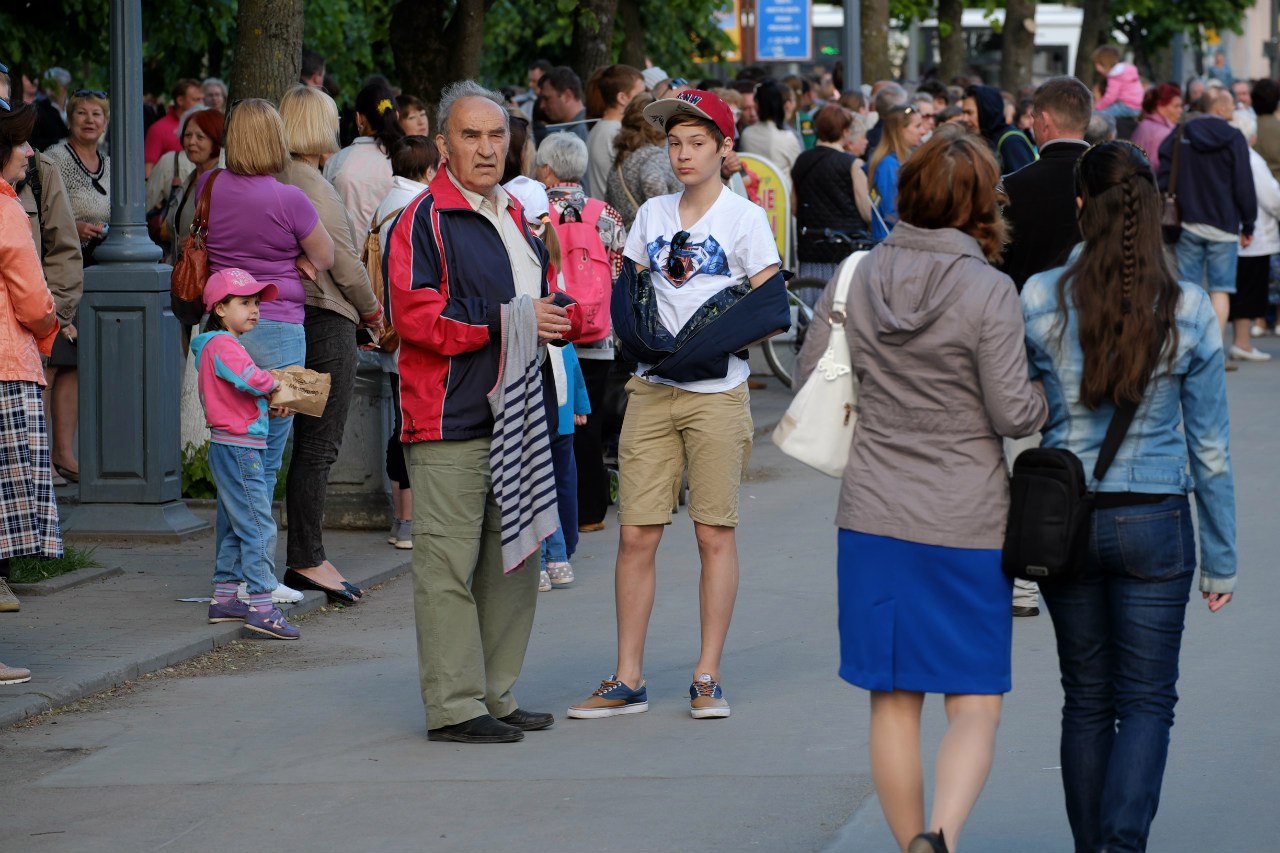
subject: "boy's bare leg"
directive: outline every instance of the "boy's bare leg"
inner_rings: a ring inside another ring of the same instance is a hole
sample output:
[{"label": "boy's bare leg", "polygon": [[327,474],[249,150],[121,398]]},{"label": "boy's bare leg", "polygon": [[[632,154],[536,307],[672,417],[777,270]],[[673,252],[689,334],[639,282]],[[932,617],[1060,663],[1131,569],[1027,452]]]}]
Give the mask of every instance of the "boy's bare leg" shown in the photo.
[{"label": "boy's bare leg", "polygon": [[701,646],[700,658],[693,674],[695,681],[701,673],[709,673],[716,682],[720,680],[721,659],[734,608],[739,582],[739,566],[734,528],[710,525],[694,522],[702,566],[700,584]]},{"label": "boy's bare leg", "polygon": [[663,525],[624,525],[620,526],[619,546],[615,571],[615,595],[617,619],[618,657],[615,677],[632,688],[638,687],[643,677],[643,657],[648,624],[654,601],[656,585],[656,554],[663,532]]}]

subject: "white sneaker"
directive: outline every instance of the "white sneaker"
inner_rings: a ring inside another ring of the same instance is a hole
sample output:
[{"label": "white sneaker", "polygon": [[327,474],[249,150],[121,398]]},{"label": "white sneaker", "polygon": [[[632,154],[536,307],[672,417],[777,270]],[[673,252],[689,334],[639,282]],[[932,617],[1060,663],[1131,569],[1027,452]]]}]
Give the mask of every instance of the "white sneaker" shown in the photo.
[{"label": "white sneaker", "polygon": [[547,592],[552,590],[552,585],[547,570],[541,570],[539,577],[539,583],[538,592]]},{"label": "white sneaker", "polygon": [[1270,330],[1263,325],[1255,323],[1250,327],[1250,336],[1255,338],[1265,336],[1270,334]]},{"label": "white sneaker", "polygon": [[[293,589],[279,582],[272,594],[272,601],[276,604],[295,604],[303,600],[303,593]],[[237,598],[246,605],[249,601],[246,582],[238,585]]]},{"label": "white sneaker", "polygon": [[1271,360],[1272,356],[1270,354],[1254,348],[1247,350],[1233,344],[1230,348],[1229,352],[1231,359],[1256,362],[1263,362]]},{"label": "white sneaker", "polygon": [[562,587],[567,586],[573,583],[575,578],[571,564],[568,562],[548,562],[546,572],[551,584],[556,587]]}]

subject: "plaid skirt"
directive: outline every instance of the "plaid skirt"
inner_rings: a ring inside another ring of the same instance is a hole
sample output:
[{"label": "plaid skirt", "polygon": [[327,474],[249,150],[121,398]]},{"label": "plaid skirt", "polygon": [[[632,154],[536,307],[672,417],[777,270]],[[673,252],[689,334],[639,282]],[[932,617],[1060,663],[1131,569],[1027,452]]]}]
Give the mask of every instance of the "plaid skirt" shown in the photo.
[{"label": "plaid skirt", "polygon": [[53,491],[49,441],[40,386],[36,382],[16,381],[0,381],[0,558],[34,555],[55,558],[63,556],[57,507]]}]

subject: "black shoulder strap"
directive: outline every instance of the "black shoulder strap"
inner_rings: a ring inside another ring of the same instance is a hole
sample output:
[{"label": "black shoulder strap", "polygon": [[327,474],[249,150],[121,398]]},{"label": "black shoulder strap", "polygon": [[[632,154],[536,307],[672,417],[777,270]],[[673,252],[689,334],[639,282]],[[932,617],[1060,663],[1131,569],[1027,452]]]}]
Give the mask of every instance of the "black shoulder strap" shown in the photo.
[{"label": "black shoulder strap", "polygon": [[1110,421],[1093,472],[1094,484],[1100,484],[1113,461],[1122,443],[1135,416],[1139,404],[1127,401],[1116,408]]},{"label": "black shoulder strap", "polygon": [[27,176],[27,180],[31,187],[36,206],[37,218],[42,234],[43,232],[43,192],[41,170],[39,159],[41,155],[37,151],[30,160]]}]

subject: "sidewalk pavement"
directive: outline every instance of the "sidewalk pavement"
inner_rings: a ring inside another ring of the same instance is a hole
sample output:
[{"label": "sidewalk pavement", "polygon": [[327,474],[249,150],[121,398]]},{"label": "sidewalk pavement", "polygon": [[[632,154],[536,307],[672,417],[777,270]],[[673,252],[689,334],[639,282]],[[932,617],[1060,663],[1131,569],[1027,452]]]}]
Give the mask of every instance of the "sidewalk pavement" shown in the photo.
[{"label": "sidewalk pavement", "polygon": [[[209,596],[215,548],[211,531],[183,543],[92,543],[99,564],[124,570],[122,574],[51,595],[21,596],[21,612],[0,614],[0,662],[30,668],[34,676],[29,683],[0,689],[0,728],[202,654],[249,634],[237,623],[207,624],[204,604],[180,603],[176,599]],[[412,551],[398,550],[386,543],[386,532],[325,530],[327,556],[351,582],[363,588],[379,584],[409,570]],[[759,441],[764,441],[789,401],[789,392],[774,377],[762,375],[769,387],[753,394],[753,410]],[[325,595],[309,591],[300,604],[281,607],[286,615],[311,612],[326,605]],[[284,576],[286,531],[281,529],[277,549],[277,577]],[[194,508],[212,523],[212,507]]]}]

